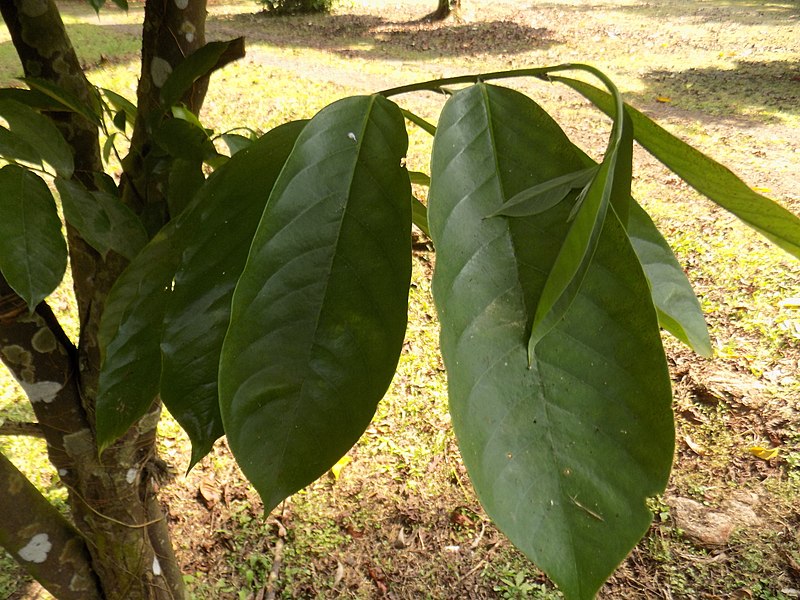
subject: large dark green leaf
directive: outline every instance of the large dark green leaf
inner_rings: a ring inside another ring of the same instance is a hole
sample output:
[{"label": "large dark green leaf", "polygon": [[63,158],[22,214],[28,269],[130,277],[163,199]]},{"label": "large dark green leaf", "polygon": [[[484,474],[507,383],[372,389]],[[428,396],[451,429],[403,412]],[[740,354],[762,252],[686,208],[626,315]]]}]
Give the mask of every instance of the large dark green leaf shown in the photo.
[{"label": "large dark green leaf", "polygon": [[635,201],[631,200],[629,204],[629,213],[627,231],[634,249],[643,267],[650,284],[653,301],[657,310],[660,325],[699,354],[708,357],[714,355],[706,324],[700,305],[684,272],[669,246],[648,215]]},{"label": "large dark green leaf", "polygon": [[228,326],[233,289],[243,270],[253,236],[274,183],[305,123],[299,120],[274,129],[239,152],[210,178],[193,205],[181,218],[181,228],[187,243],[167,306],[161,346],[163,361],[161,387],[161,397],[173,415],[188,434],[192,442],[192,465],[204,456],[223,433],[217,389],[218,367],[223,340]]},{"label": "large dark green leaf", "polygon": [[[652,154],[699,192],[733,214],[774,243],[800,259],[800,218],[766,197],[752,190],[728,169],[669,133],[638,110],[626,104],[625,109],[634,124],[634,138]],[[608,94],[586,83],[562,77],[552,77],[575,89],[609,115],[613,110],[613,102]]]},{"label": "large dark green leaf", "polygon": [[233,298],[231,322],[223,347],[220,368],[220,403],[227,437],[235,457],[269,509],[328,470],[361,435],[392,378],[404,337],[410,269],[411,192],[408,173],[401,165],[408,144],[403,119],[398,107],[381,96],[347,98],[324,109],[305,126],[272,192]]},{"label": "large dark green leaf", "polygon": [[31,310],[58,286],[65,272],[67,261],[67,251],[55,202],[49,189],[43,180],[26,169],[15,165],[8,165],[0,169],[0,271],[8,283],[26,302]]},{"label": "large dark green leaf", "polygon": [[512,541],[546,571],[569,598],[592,598],[597,589],[645,532],[651,519],[645,499],[664,489],[670,469],[674,437],[670,387],[656,316],[645,277],[615,212],[609,211],[582,283],[567,311],[536,347],[536,361],[529,367],[527,344],[531,323],[550,269],[569,230],[574,190],[564,202],[531,217],[487,217],[520,191],[585,167],[582,155],[539,107],[516,92],[481,84],[458,93],[448,101],[440,118],[433,150],[429,212],[431,232],[438,253],[433,289],[441,324],[441,343],[448,379],[451,414],[462,454],[482,505]]},{"label": "large dark green leaf", "polygon": [[70,147],[53,123],[48,119],[29,107],[14,100],[6,99],[0,99],[0,116],[7,121],[11,132],[23,139],[26,143],[36,151],[41,158],[52,166],[60,177],[71,178],[74,166],[72,153]]},{"label": "large dark green leaf", "polygon": [[56,178],[55,183],[61,197],[65,218],[91,246],[104,256],[111,250],[131,260],[144,246],[148,240],[147,234],[141,222],[134,212],[122,203],[118,197],[105,191],[89,191],[76,181]]},{"label": "large dark green leaf", "polygon": [[101,451],[125,433],[131,425],[146,413],[159,391],[159,376],[161,369],[160,343],[165,307],[180,255],[175,232],[176,226],[174,221],[164,227],[139,253],[115,283],[109,295],[101,322],[99,338],[103,359],[97,399],[97,438]]}]

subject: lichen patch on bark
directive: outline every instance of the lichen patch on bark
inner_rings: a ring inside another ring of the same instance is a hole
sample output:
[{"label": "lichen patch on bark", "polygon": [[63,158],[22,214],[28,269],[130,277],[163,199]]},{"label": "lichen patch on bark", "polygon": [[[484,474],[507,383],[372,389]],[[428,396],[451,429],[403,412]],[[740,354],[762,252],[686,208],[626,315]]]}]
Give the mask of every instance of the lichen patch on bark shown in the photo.
[{"label": "lichen patch on bark", "polygon": [[48,554],[52,548],[52,544],[47,533],[40,533],[33,536],[26,546],[25,546],[18,551],[19,557],[26,561],[36,563],[43,563],[47,558]]}]

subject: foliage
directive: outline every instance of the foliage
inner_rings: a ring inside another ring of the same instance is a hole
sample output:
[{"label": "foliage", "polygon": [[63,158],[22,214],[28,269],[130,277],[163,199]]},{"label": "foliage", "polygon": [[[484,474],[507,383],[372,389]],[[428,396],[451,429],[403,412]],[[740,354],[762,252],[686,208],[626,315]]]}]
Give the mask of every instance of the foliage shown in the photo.
[{"label": "foliage", "polygon": [[333,4],[333,0],[258,0],[269,14],[278,15],[285,15],[309,13],[324,13],[329,12]]},{"label": "foliage", "polygon": [[[665,489],[675,443],[670,390],[659,325],[705,355],[710,346],[698,303],[664,239],[630,194],[632,142],[636,139],[693,186],[796,256],[800,255],[800,219],[747,188],[727,170],[686,146],[623,103],[613,84],[592,68],[575,65],[469,76],[417,84],[334,102],[308,121],[286,124],[257,139],[215,136],[175,100],[211,68],[221,47],[208,45],[174,71],[162,88],[163,111],[151,134],[159,156],[177,167],[169,178],[172,220],[152,236],[111,187],[89,191],[73,177],[70,155],[57,131],[28,125],[46,118],[28,104],[0,102],[4,128],[3,220],[16,248],[27,249],[22,261],[1,246],[0,271],[31,309],[54,288],[63,273],[64,244],[55,201],[43,178],[54,179],[68,223],[101,254],[113,252],[132,260],[111,291],[99,334],[104,358],[97,403],[99,447],[108,447],[145,415],[157,393],[193,439],[193,463],[203,457],[224,433],[238,461],[269,509],[328,470],[365,430],[396,369],[406,327],[412,222],[430,234],[438,255],[433,281],[455,433],[481,502],[508,537],[552,577],[568,598],[590,598],[645,531],[651,519],[646,500]],[[599,165],[586,156],[535,101],[513,90],[484,82],[515,76],[546,77],[579,90],[614,119],[607,151]],[[435,129],[388,98],[420,90],[441,91],[461,82],[473,84],[449,95]],[[435,134],[429,175],[410,174],[403,165],[408,140],[404,118]],[[106,91],[90,118],[124,136],[133,105]],[[555,74],[576,69],[597,75],[609,92]],[[63,112],[79,109],[66,93],[52,87],[47,92]],[[411,181],[431,184],[427,208],[411,196]],[[231,157],[217,151],[216,140],[230,142]],[[42,144],[43,131],[55,141]]]}]

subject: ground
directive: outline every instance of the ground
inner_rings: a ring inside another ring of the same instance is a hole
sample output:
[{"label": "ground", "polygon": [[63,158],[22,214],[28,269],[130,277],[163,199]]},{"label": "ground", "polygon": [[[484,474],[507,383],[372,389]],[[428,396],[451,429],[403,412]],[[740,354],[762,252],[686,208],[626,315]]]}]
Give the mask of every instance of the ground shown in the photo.
[{"label": "ground", "polygon": [[[252,2],[211,2],[208,29],[210,39],[247,36],[248,57],[214,76],[203,119],[218,132],[244,124],[263,130],[285,119],[309,116],[333,99],[434,77],[570,62],[588,62],[609,73],[631,103],[672,131],[731,168],[750,185],[798,213],[800,206],[800,6],[797,2],[589,0],[466,2],[459,18],[440,23],[416,22],[433,8],[431,1],[411,0],[378,3],[341,1],[332,16],[269,18]],[[428,282],[435,257],[426,238],[417,236],[410,326],[398,373],[372,424],[334,474],[327,475],[264,518],[259,501],[230,458],[223,442],[189,474],[187,439],[169,418],[162,423],[161,455],[167,466],[160,490],[190,589],[195,598],[557,598],[555,588],[495,529],[480,508],[460,458],[447,413],[445,376],[435,342],[439,334]],[[701,359],[665,335],[674,388],[677,438],[673,477],[663,496],[653,500],[654,525],[601,591],[599,598],[800,598],[800,380],[800,265],[697,194],[642,151],[637,151],[634,195],[647,207],[677,252],[706,311],[715,351],[714,359]],[[83,3],[61,3],[69,29],[93,81],[133,98],[140,4],[132,3],[129,15],[109,7],[98,20]],[[609,124],[563,87],[522,82],[518,85],[555,114],[569,135],[596,158],[604,147]],[[64,497],[54,474],[35,455],[36,443],[5,438],[0,445],[58,504]],[[5,559],[0,557],[0,594],[15,599],[45,597]],[[405,106],[433,120],[442,98],[426,95],[400,99]],[[17,389],[7,383],[0,398],[0,415],[26,415]],[[0,35],[0,78],[7,80],[19,73],[9,41]],[[424,172],[423,150],[429,139],[414,134],[408,165]],[[66,315],[70,302],[63,290],[50,301]]]}]

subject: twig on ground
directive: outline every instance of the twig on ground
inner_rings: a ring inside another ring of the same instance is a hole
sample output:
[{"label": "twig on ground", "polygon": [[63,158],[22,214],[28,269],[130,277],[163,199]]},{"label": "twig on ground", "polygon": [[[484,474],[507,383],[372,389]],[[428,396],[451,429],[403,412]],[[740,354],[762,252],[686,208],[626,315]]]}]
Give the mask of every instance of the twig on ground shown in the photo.
[{"label": "twig on ground", "polygon": [[266,592],[263,600],[275,600],[276,596],[276,582],[278,578],[282,562],[282,557],[284,545],[284,540],[286,536],[286,530],[282,522],[285,511],[285,501],[282,506],[280,518],[276,519],[278,526],[278,538],[276,542],[271,569],[265,588]]}]

